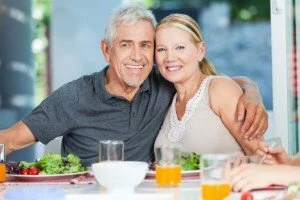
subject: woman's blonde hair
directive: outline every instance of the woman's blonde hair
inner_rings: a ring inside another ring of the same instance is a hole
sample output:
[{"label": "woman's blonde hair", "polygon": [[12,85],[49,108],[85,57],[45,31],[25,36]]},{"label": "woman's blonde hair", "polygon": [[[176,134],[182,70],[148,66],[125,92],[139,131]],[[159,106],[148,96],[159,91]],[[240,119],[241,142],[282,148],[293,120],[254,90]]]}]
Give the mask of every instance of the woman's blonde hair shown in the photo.
[{"label": "woman's blonde hair", "polygon": [[[196,45],[204,42],[203,39],[200,27],[199,26],[195,20],[189,16],[184,14],[172,14],[162,19],[158,24],[156,29],[157,31],[160,27],[167,26],[172,26],[178,28],[187,32],[190,34],[192,40]],[[199,66],[202,73],[206,75],[215,75],[217,74],[213,65],[209,60],[204,57],[199,63]]]}]

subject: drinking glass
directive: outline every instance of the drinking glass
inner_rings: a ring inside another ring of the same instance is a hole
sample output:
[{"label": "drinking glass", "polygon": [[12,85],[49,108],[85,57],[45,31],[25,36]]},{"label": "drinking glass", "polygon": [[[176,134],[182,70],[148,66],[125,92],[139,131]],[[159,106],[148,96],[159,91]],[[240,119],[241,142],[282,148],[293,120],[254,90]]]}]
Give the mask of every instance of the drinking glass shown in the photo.
[{"label": "drinking glass", "polygon": [[0,144],[0,182],[4,182],[6,179],[6,172],[5,157],[5,146],[4,144]]},{"label": "drinking glass", "polygon": [[[282,147],[282,142],[280,137],[272,137],[274,138],[270,138],[265,141],[267,144],[269,148],[280,147]],[[267,158],[267,154],[266,154],[256,163],[263,164],[266,158]]]},{"label": "drinking glass", "polygon": [[226,197],[230,195],[231,188],[229,183],[225,180],[225,166],[231,167],[230,166],[231,160],[231,156],[228,154],[203,154],[205,155],[201,155],[200,164],[200,177],[201,183],[202,199],[207,200],[222,200]]},{"label": "drinking glass", "polygon": [[111,140],[101,140],[99,144],[99,162],[106,161],[123,161],[124,159],[124,143],[123,141]]},{"label": "drinking glass", "polygon": [[181,156],[180,149],[178,146],[172,145],[166,145],[159,147],[155,148],[155,152],[156,164],[155,168],[156,174],[156,183],[158,186],[167,187],[177,186],[180,184],[181,180],[181,171],[180,160]]},{"label": "drinking glass", "polygon": [[282,142],[280,137],[271,137],[273,138],[266,139],[266,143],[267,143],[269,147],[273,148],[274,147],[282,147]]}]

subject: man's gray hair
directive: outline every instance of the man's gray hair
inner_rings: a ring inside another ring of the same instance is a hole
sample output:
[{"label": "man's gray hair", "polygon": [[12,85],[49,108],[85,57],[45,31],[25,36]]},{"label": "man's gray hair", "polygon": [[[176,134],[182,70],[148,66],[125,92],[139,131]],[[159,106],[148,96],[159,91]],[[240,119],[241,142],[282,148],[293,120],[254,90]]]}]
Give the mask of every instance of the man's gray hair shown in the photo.
[{"label": "man's gray hair", "polygon": [[105,31],[104,40],[110,45],[112,45],[112,43],[116,35],[116,28],[118,25],[123,23],[128,24],[133,24],[139,20],[143,20],[141,19],[147,20],[152,24],[154,32],[157,24],[157,22],[152,12],[144,7],[143,5],[139,3],[134,3],[136,4],[127,4],[122,6],[113,12],[110,17],[106,26]]}]

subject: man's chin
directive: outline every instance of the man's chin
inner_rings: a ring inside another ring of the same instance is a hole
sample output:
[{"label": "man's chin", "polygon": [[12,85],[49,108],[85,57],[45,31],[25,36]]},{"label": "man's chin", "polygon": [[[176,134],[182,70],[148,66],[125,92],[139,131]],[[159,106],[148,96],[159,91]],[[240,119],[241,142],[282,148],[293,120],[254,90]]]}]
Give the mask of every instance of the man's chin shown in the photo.
[{"label": "man's chin", "polygon": [[124,81],[126,85],[131,87],[138,88],[142,85],[144,81],[134,81],[130,80],[132,81],[125,81],[127,80]]},{"label": "man's chin", "polygon": [[134,88],[138,88],[143,84],[141,83],[131,83],[133,82],[130,83],[126,82],[126,85]]}]

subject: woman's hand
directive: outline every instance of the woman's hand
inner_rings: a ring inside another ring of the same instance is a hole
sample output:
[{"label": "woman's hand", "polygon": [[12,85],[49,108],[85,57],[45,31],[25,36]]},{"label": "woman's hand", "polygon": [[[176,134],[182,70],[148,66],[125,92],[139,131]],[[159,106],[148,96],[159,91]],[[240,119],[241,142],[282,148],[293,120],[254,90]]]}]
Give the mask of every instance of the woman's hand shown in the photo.
[{"label": "woman's hand", "polygon": [[280,147],[272,147],[274,148],[269,147],[267,143],[263,142],[261,142],[259,143],[259,147],[256,151],[256,154],[261,157],[264,157],[266,154],[266,156],[263,162],[265,164],[273,165],[274,164],[281,164],[290,165],[292,164],[292,160],[287,154],[284,148]]},{"label": "woman's hand", "polygon": [[299,168],[285,165],[269,165],[247,164],[243,164],[239,166],[232,169],[226,177],[228,178],[231,185],[233,191],[240,191],[244,192],[249,191],[256,188],[267,187],[272,184],[279,184],[286,185],[295,179],[297,179],[295,175],[299,172]]}]

